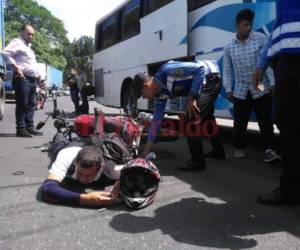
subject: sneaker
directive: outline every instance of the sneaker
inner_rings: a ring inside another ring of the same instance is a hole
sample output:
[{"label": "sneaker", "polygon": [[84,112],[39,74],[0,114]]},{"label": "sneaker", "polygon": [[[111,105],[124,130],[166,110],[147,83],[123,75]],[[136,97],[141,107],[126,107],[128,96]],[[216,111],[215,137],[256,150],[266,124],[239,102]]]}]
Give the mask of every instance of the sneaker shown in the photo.
[{"label": "sneaker", "polygon": [[185,162],[177,167],[178,170],[187,171],[193,171],[204,170],[206,168],[206,164],[205,161],[201,162],[195,162],[191,160],[189,160]]},{"label": "sneaker", "polygon": [[271,149],[267,149],[265,152],[264,161],[265,162],[269,163],[277,160],[280,160],[281,158],[280,156],[276,154],[276,152]]},{"label": "sneaker", "polygon": [[27,129],[28,133],[32,135],[41,136],[43,135],[43,133],[38,131],[33,127],[31,127]]},{"label": "sneaker", "polygon": [[32,136],[27,130],[23,129],[21,130],[17,130],[16,135],[18,137],[32,138]]},{"label": "sneaker", "polygon": [[243,150],[241,149],[235,149],[234,152],[234,157],[237,158],[245,158],[246,156]]},{"label": "sneaker", "polygon": [[220,153],[213,150],[210,151],[206,153],[205,153],[204,157],[208,158],[221,159],[219,160],[226,159],[226,156],[224,152],[222,152]]}]

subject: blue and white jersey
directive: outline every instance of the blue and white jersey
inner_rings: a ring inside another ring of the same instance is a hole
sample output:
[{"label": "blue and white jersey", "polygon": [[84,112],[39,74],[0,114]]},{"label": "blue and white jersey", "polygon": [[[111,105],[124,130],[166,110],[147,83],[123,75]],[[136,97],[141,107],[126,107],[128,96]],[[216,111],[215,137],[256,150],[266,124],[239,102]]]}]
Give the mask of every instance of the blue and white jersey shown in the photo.
[{"label": "blue and white jersey", "polygon": [[257,64],[257,68],[265,69],[268,64],[268,60],[275,58],[275,57],[285,53],[292,54],[300,54],[300,0],[277,0],[276,5],[277,16],[275,22],[271,36],[270,36],[268,44],[265,45],[261,53]]},{"label": "blue and white jersey", "polygon": [[219,73],[219,69],[217,64],[215,61],[211,61],[205,60],[207,61],[188,62],[170,61],[163,65],[155,75],[154,78],[155,82],[159,84],[162,90],[160,94],[156,99],[166,99],[181,96],[195,95],[199,93],[202,84],[206,84],[206,76],[212,73]]},{"label": "blue and white jersey", "polygon": [[206,76],[214,73],[219,74],[219,67],[215,61],[202,60],[204,61],[188,62],[170,61],[163,65],[154,76],[154,81],[161,86],[161,91],[159,95],[155,98],[154,107],[154,115],[149,132],[148,141],[154,141],[158,132],[163,118],[167,100],[170,99],[181,96],[193,96],[198,94],[201,90],[201,86],[206,83]]}]

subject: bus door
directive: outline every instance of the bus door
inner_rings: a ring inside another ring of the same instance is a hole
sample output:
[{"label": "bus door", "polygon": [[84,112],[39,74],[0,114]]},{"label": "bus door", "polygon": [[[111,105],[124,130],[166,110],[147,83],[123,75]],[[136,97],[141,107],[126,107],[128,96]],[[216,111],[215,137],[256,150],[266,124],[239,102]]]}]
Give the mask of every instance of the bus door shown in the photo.
[{"label": "bus door", "polygon": [[146,46],[146,50],[142,52],[142,61],[148,64],[167,60],[187,56],[188,46],[187,40],[183,40],[187,35],[187,0],[144,0],[144,17],[140,20],[141,28],[141,42]]}]

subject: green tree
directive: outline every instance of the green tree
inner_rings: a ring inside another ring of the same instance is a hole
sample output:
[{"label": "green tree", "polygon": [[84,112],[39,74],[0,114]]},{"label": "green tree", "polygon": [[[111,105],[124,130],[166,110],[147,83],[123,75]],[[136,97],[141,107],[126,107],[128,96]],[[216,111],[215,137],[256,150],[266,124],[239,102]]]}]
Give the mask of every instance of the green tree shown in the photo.
[{"label": "green tree", "polygon": [[65,68],[69,71],[72,68],[80,68],[87,76],[88,83],[92,81],[92,70],[93,52],[94,40],[92,37],[86,36],[82,36],[78,39],[74,39],[66,53],[67,63],[67,67]]},{"label": "green tree", "polygon": [[33,48],[36,54],[38,62],[42,62],[53,65],[55,67],[63,70],[67,64],[65,51],[67,51],[70,44],[66,36],[67,32],[62,21],[52,15],[50,11],[36,3],[34,0],[6,0],[5,5],[5,27],[6,43],[18,36],[21,28],[24,23],[29,23],[33,25],[36,31],[36,36],[33,42]]}]

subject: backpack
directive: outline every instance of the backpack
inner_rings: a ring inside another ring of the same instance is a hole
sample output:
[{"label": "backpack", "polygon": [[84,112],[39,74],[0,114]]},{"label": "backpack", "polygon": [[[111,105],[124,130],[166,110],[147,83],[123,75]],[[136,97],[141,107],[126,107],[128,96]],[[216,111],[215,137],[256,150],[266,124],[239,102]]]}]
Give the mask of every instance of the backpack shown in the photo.
[{"label": "backpack", "polygon": [[122,138],[115,133],[107,133],[102,136],[98,135],[90,135],[88,145],[94,145],[98,146],[103,150],[103,154],[105,159],[110,160],[119,165],[121,165],[125,164],[130,160],[132,159],[136,152],[131,151],[127,144],[124,142]]}]

